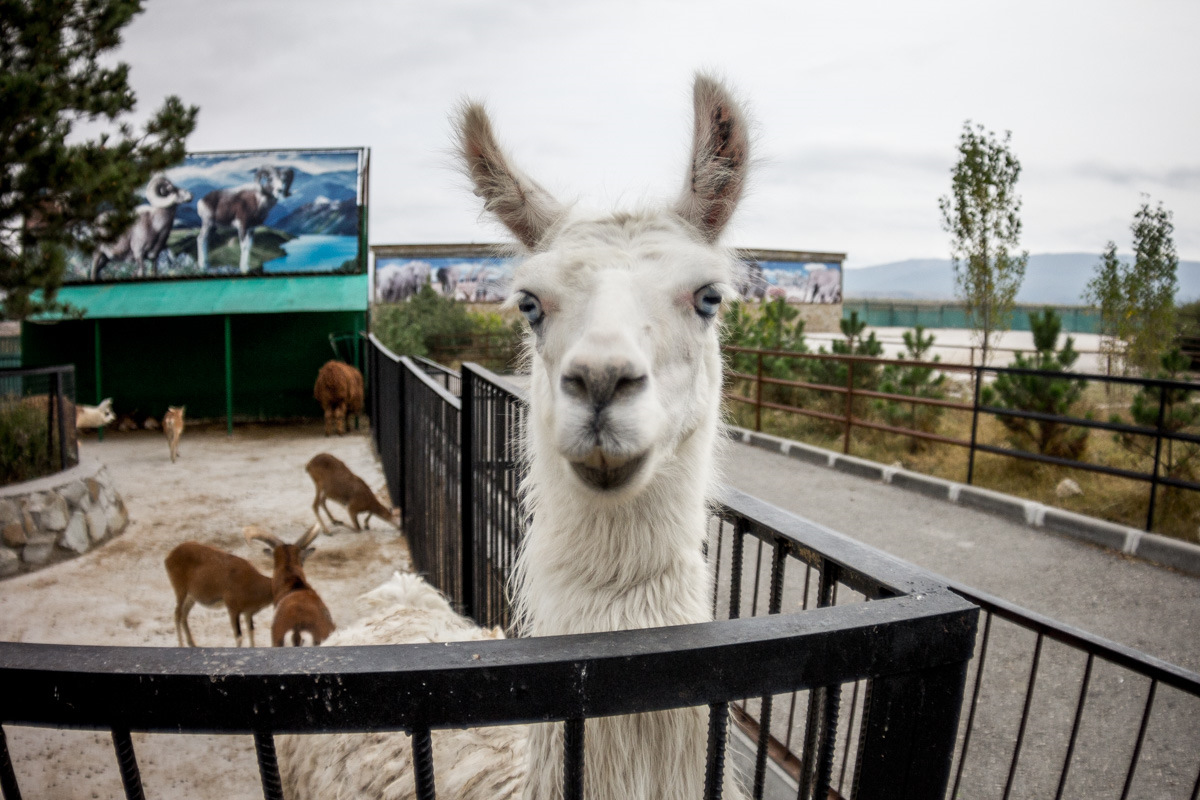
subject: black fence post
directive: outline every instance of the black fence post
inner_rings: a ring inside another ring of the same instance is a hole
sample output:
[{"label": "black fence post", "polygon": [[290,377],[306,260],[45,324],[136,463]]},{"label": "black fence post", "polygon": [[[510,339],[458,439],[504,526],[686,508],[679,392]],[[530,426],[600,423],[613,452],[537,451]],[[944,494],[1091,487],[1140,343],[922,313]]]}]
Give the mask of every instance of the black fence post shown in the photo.
[{"label": "black fence post", "polygon": [[950,663],[918,672],[876,678],[871,681],[864,725],[857,785],[851,795],[859,800],[918,800],[945,797],[955,747],[960,707],[966,683],[967,661]]},{"label": "black fence post", "polygon": [[410,505],[408,501],[409,488],[407,479],[406,446],[411,421],[406,396],[406,380],[408,368],[403,359],[395,365],[397,369],[395,390],[397,394],[396,412],[397,416],[396,424],[397,428],[396,446],[397,479],[399,499],[405,530],[408,530]]},{"label": "black fence post", "polygon": [[1151,485],[1147,519],[1145,527],[1146,532],[1152,531],[1157,491],[1159,483],[1159,469],[1161,461],[1161,454],[1164,428],[1167,391],[1167,386],[1163,385],[1160,388],[1160,405],[1156,425],[1154,462],[1151,477]]},{"label": "black fence post", "polygon": [[[983,375],[983,367],[974,367],[975,379],[973,398],[971,433],[970,444],[968,454],[968,468],[966,482],[970,486],[973,482],[973,475],[976,451],[978,424],[981,399],[981,387]],[[973,353],[972,355],[972,367],[973,363]]]},{"label": "black fence post", "polygon": [[461,370],[459,427],[460,431],[460,526],[461,582],[463,613],[467,616],[478,620],[477,613],[475,561],[475,503],[474,468],[475,456],[476,376],[469,366],[464,364]]}]

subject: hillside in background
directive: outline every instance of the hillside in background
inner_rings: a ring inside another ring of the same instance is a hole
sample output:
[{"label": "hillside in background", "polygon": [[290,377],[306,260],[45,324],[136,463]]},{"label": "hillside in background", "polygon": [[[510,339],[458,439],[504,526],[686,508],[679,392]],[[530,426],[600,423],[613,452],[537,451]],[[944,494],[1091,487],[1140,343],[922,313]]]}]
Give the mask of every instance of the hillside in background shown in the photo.
[{"label": "hillside in background", "polygon": [[[865,299],[954,300],[953,268],[949,259],[912,259],[869,267],[844,270],[843,293],[847,299]],[[1098,253],[1030,254],[1025,277],[1016,302],[1027,304],[1080,305],[1085,286],[1092,277],[1100,258]],[[1178,302],[1184,302],[1200,299],[1200,261],[1181,261],[1178,267]],[[1121,256],[1127,262],[1131,257]]]}]

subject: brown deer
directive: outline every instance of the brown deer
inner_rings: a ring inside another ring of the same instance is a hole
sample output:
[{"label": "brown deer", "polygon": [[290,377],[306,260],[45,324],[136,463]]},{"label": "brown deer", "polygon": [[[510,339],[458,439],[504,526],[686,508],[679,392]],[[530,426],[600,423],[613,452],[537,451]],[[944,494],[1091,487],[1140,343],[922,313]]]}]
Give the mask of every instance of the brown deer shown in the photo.
[{"label": "brown deer", "polygon": [[274,559],[274,569],[271,583],[275,612],[272,628],[272,646],[283,647],[285,638],[290,631],[293,646],[301,646],[303,633],[308,632],[317,646],[332,633],[336,627],[328,609],[318,594],[308,583],[302,565],[313,549],[308,546],[317,535],[318,529],[315,524],[295,544],[289,544],[255,526],[247,526],[243,532],[248,543],[258,540],[266,544]]},{"label": "brown deer", "polygon": [[188,622],[188,615],[196,602],[208,607],[225,606],[229,614],[237,646],[241,646],[243,635],[240,620],[244,619],[250,646],[254,647],[253,615],[273,601],[271,579],[260,573],[249,561],[205,544],[189,541],[176,546],[165,559],[165,567],[177,599],[174,617],[179,646],[196,647]]},{"label": "brown deer", "polygon": [[179,441],[184,429],[184,416],[185,406],[169,407],[162,421],[162,428],[169,444],[171,462],[175,464],[178,454]]},{"label": "brown deer", "polygon": [[399,510],[384,506],[361,478],[356,475],[339,459],[329,453],[320,453],[312,458],[305,467],[316,487],[316,493],[312,507],[318,522],[327,534],[329,530],[317,509],[323,508],[330,521],[339,525],[344,524],[329,512],[325,501],[331,500],[346,507],[354,530],[361,531],[358,516],[365,513],[364,525],[369,529],[369,521],[372,514],[400,528]]}]

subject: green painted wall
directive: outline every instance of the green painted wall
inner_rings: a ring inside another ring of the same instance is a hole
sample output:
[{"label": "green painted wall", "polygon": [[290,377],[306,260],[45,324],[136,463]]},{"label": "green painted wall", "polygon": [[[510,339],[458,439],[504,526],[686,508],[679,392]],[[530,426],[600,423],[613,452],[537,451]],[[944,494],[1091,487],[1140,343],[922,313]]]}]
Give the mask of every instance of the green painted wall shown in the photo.
[{"label": "green painted wall", "polygon": [[[844,300],[843,305],[843,317],[848,318],[853,310],[872,327],[901,327],[912,328],[919,324],[927,328],[969,328],[964,308],[960,304],[942,303],[917,303],[887,300],[870,301],[864,300]],[[1064,333],[1097,333],[1099,329],[1099,311],[1092,308],[1072,306],[1052,306],[1061,317]],[[1041,312],[1044,306],[1032,305],[1020,305],[1015,308],[1010,329],[1020,331],[1030,331],[1029,316],[1030,312]]]},{"label": "green painted wall", "polygon": [[[186,404],[189,419],[225,418],[224,315],[201,316],[87,320],[24,325],[22,333],[23,366],[31,367],[72,362],[76,367],[77,395],[82,402],[96,402],[95,331],[98,322],[101,348],[101,395],[113,397],[117,413],[139,412],[160,418],[167,405]],[[231,315],[234,417],[238,421],[321,416],[321,409],[312,397],[312,387],[321,364],[333,357],[328,336],[347,334],[364,327],[362,312],[309,312],[308,313]]]}]

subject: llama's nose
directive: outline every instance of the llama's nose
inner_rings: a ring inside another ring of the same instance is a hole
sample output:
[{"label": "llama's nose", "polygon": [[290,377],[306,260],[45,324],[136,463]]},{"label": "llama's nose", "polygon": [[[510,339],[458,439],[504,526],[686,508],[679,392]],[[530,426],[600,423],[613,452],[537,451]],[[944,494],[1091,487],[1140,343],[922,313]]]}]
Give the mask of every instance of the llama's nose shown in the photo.
[{"label": "llama's nose", "polygon": [[613,403],[635,397],[646,389],[648,379],[645,371],[628,359],[597,364],[576,361],[570,364],[561,377],[561,386],[564,394],[580,402],[587,402],[597,413]]}]

